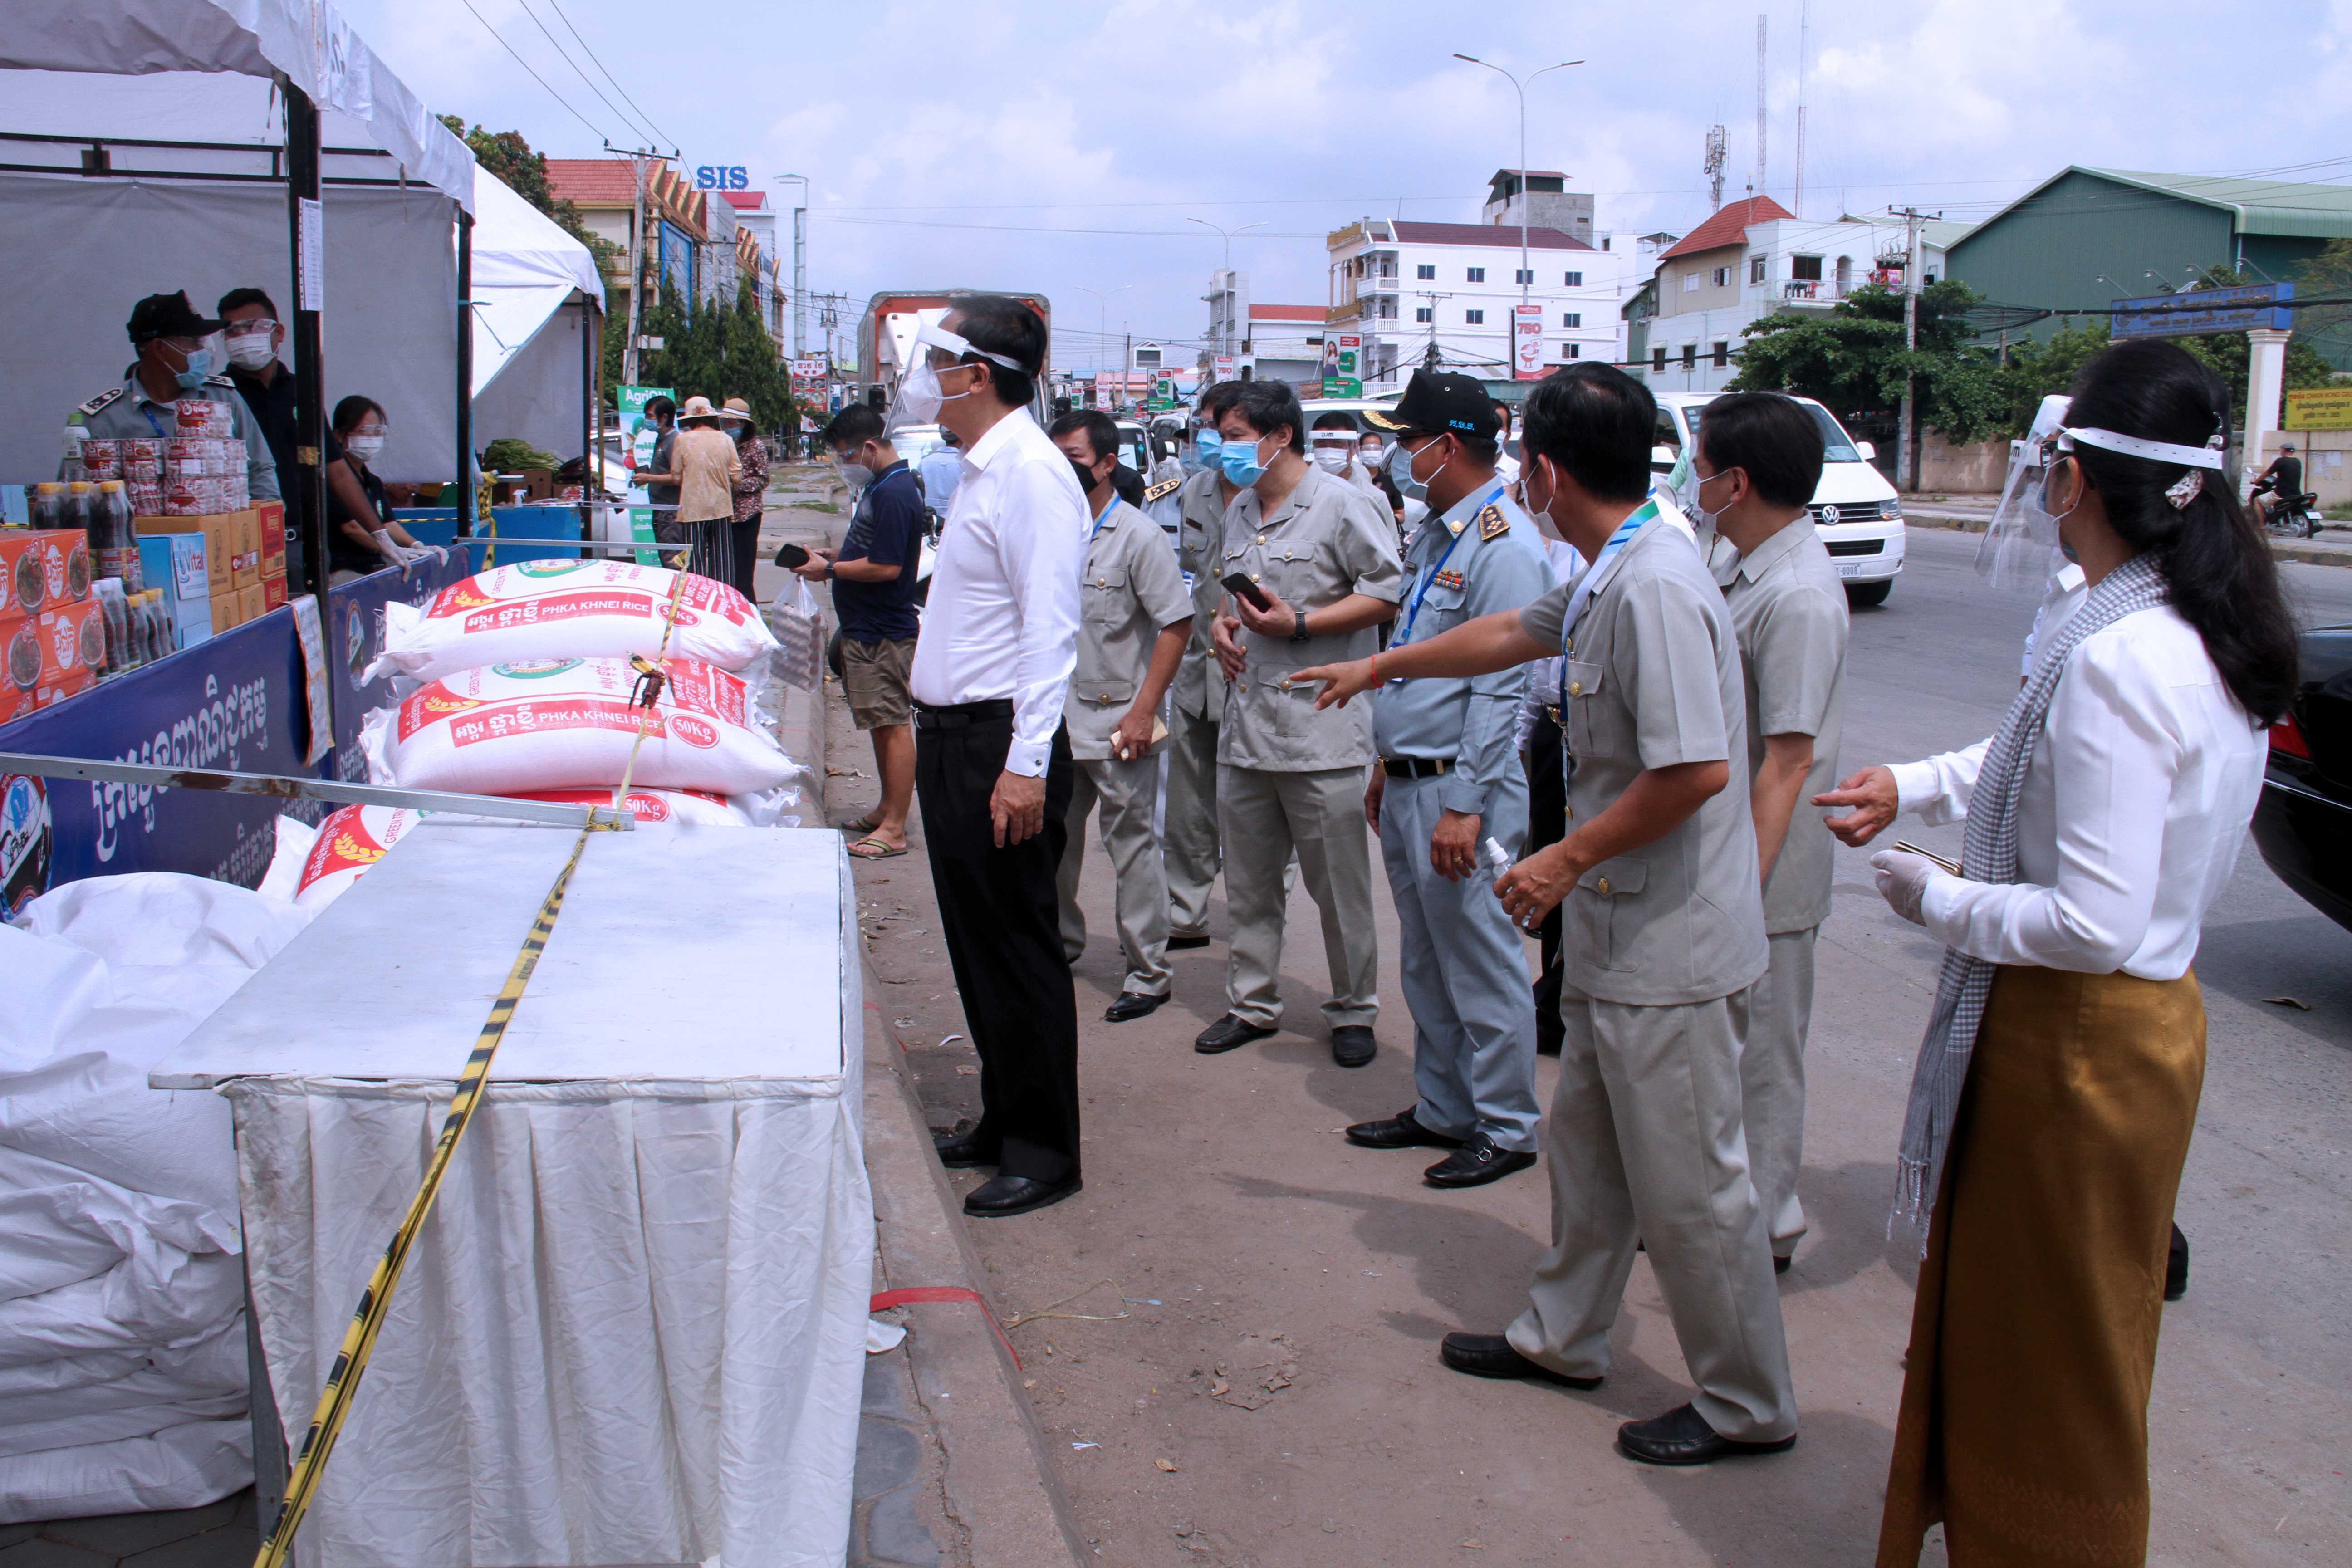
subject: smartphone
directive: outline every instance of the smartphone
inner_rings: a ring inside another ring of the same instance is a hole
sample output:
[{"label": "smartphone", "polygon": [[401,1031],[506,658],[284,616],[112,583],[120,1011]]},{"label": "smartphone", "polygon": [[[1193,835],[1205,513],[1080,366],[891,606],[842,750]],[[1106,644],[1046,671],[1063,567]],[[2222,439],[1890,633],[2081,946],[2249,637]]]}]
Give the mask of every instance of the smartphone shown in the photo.
[{"label": "smartphone", "polygon": [[1235,573],[1222,579],[1221,585],[1229,593],[1246,599],[1256,608],[1262,611],[1269,609],[1271,603],[1258,585],[1246,574]]},{"label": "smartphone", "polygon": [[774,558],[774,564],[788,569],[795,569],[806,563],[810,557],[806,549],[798,543],[787,542],[781,546]]}]

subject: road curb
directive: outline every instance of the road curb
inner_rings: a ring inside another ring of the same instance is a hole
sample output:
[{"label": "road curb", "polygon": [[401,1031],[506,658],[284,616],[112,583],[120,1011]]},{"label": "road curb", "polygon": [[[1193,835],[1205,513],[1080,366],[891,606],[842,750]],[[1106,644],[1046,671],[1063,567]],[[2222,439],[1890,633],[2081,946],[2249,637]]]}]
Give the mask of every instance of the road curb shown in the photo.
[{"label": "road curb", "polygon": [[[907,1344],[917,1396],[941,1452],[946,1513],[961,1533],[971,1568],[1045,1568],[1087,1563],[1074,1515],[1016,1368],[998,1336],[992,1307],[947,1301],[909,1309]],[[877,1214],[878,1289],[939,1285],[971,1289],[987,1302],[986,1273],[965,1232],[961,1205],[932,1150],[932,1139],[898,1045],[870,997],[866,1004],[865,1156]]]},{"label": "road curb", "polygon": [[[2273,539],[2267,542],[2274,559],[2331,567],[2352,567],[2352,544]],[[1971,515],[1906,510],[1905,522],[1910,526],[1977,533],[1986,531],[1990,519]]]}]

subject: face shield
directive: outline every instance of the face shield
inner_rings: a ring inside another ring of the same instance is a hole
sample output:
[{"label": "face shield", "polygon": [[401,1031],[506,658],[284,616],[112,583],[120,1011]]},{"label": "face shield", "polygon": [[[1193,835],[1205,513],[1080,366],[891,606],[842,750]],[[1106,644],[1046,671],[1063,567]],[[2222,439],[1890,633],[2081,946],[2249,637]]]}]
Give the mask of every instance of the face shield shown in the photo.
[{"label": "face shield", "polygon": [[967,356],[978,356],[1017,373],[1027,374],[1026,368],[1009,356],[977,348],[962,337],[940,325],[928,323],[919,326],[914,336],[912,363],[899,384],[887,426],[893,431],[906,426],[935,424],[944,402],[971,395],[975,387],[954,395],[945,395],[931,362],[931,350],[946,353],[958,363]]},{"label": "face shield", "polygon": [[1358,439],[1353,430],[1323,429],[1311,432],[1309,437],[1310,458],[1328,473],[1337,475],[1344,473]]},{"label": "face shield", "polygon": [[2042,488],[2059,456],[2058,443],[2072,398],[2062,395],[2044,396],[2025,438],[2011,441],[2011,460],[1995,512],[1975,556],[1977,574],[1996,587],[2010,591],[2041,593],[2058,564],[2056,520],[2043,503]]}]

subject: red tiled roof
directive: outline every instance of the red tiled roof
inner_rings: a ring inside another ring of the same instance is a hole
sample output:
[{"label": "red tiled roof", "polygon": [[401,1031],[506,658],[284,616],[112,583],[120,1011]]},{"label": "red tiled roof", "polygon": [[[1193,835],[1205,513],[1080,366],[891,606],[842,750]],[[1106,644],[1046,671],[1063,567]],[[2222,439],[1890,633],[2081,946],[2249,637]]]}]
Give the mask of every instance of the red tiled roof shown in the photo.
[{"label": "red tiled roof", "polygon": [[551,192],[558,200],[568,199],[580,204],[606,204],[633,205],[635,195],[635,176],[628,160],[616,158],[573,159],[547,158],[546,168]]},{"label": "red tiled roof", "polygon": [[1248,307],[1249,319],[1255,321],[1301,321],[1323,322],[1328,317],[1325,307],[1293,305],[1254,304]]},{"label": "red tiled roof", "polygon": [[[1398,243],[1516,247],[1519,232],[1517,225],[1496,225],[1394,221],[1390,224]],[[1538,226],[1528,229],[1528,245],[1535,249],[1593,250],[1593,246],[1556,229]]]},{"label": "red tiled roof", "polygon": [[1748,224],[1792,218],[1793,215],[1767,195],[1727,203],[1674,246],[1662,253],[1661,259],[1698,253],[1744,243]]},{"label": "red tiled roof", "polygon": [[761,191],[741,190],[726,192],[724,198],[731,208],[739,212],[761,209],[764,205],[767,193]]}]

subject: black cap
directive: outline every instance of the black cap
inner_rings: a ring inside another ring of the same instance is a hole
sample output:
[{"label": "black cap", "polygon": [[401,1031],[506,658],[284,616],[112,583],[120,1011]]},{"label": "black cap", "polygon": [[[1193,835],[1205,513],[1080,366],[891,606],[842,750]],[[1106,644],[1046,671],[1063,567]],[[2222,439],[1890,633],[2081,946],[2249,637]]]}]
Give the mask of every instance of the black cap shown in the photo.
[{"label": "black cap", "polygon": [[1454,435],[1488,440],[1496,439],[1499,428],[1490,396],[1478,380],[1462,374],[1416,371],[1393,411],[1366,409],[1364,417],[1374,426],[1386,431]]},{"label": "black cap", "polygon": [[156,338],[173,337],[199,338],[222,331],[223,322],[197,316],[184,290],[169,294],[154,294],[142,299],[134,306],[127,326],[131,342],[136,345]]}]

